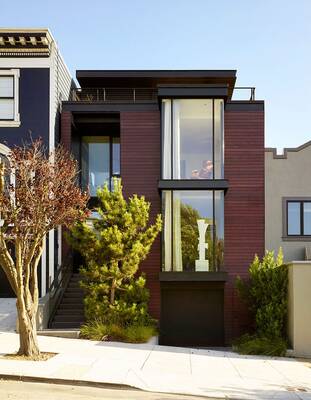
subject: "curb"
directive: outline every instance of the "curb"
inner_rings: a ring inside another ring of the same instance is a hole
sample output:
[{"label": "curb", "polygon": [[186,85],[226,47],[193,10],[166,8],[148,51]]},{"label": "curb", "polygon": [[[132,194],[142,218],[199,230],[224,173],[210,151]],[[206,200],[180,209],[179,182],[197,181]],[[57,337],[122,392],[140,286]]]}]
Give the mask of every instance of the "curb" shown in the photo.
[{"label": "curb", "polygon": [[56,378],[39,377],[22,375],[0,374],[0,380],[19,381],[23,382],[42,383],[55,384],[62,385],[81,386],[102,388],[111,389],[125,390],[140,391],[144,390],[129,385],[123,384],[116,384],[110,383],[98,382],[83,380],[66,379]]},{"label": "curb", "polygon": [[154,394],[165,395],[165,394],[179,396],[184,396],[196,398],[201,398],[213,400],[226,400],[222,397],[212,397],[204,395],[199,395],[180,393],[148,391],[132,386],[125,384],[118,384],[99,382],[80,380],[53,378],[40,377],[20,375],[0,374],[0,380],[35,383],[41,383],[62,385],[75,386],[90,387],[107,389],[116,390],[125,390],[154,393]]}]

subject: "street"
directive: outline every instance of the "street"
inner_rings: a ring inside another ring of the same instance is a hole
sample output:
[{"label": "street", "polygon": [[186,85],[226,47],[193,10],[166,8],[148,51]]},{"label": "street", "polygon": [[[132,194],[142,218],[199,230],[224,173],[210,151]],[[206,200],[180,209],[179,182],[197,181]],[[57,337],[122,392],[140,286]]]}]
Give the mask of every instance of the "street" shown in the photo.
[{"label": "street", "polygon": [[203,399],[203,397],[186,396],[154,393],[145,392],[136,390],[112,389],[65,385],[38,383],[33,383],[17,381],[6,381],[2,380],[0,383],[0,399],[3,400],[57,400],[87,400],[98,399],[113,400],[117,399],[136,400],[186,400]]}]

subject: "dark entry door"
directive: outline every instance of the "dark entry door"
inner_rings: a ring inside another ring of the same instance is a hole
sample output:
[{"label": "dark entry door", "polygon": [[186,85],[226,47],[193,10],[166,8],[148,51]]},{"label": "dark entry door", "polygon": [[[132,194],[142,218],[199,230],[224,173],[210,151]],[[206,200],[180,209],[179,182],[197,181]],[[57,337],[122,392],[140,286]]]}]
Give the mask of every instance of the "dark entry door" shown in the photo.
[{"label": "dark entry door", "polygon": [[160,344],[178,346],[197,346],[201,347],[210,346],[222,346],[224,343],[224,313],[223,306],[224,292],[223,288],[216,285],[193,282],[191,283],[167,283],[161,287],[161,309],[160,332]]}]

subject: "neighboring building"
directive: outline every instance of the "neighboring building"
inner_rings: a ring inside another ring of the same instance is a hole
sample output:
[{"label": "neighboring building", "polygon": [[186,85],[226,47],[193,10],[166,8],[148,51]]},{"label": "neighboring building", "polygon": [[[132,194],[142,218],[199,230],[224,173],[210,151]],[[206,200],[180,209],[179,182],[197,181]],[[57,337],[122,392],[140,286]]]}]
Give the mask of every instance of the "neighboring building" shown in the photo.
[{"label": "neighboring building", "polygon": [[311,239],[311,177],[310,173],[311,151],[311,142],[307,142],[299,147],[284,149],[284,155],[278,155],[275,148],[267,148],[265,154],[265,218],[266,222],[265,241],[266,248],[277,251],[282,246],[285,261],[288,262],[300,260],[310,259]]},{"label": "neighboring building", "polygon": [[162,236],[157,239],[148,258],[141,266],[147,277],[147,284],[151,292],[150,313],[160,321],[160,344],[203,346],[226,344],[249,327],[248,315],[238,298],[234,286],[237,275],[247,276],[249,265],[255,254],[262,256],[264,252],[265,219],[264,190],[264,103],[253,98],[248,101],[231,101],[236,79],[236,70],[162,71],[117,71],[77,71],[76,76],[81,88],[73,90],[70,100],[63,102],[61,120],[61,141],[72,152],[80,163],[81,173],[80,182],[82,187],[89,185],[94,205],[97,186],[107,183],[111,185],[112,176],[121,176],[126,196],[138,193],[151,202],[151,217],[162,211],[164,222]]},{"label": "neighboring building", "polygon": [[[6,157],[10,147],[21,144],[30,140],[40,137],[51,152],[59,141],[59,120],[61,101],[68,99],[73,82],[61,56],[55,41],[47,29],[0,29],[0,157]],[[39,271],[40,276],[39,283],[41,296],[45,295],[54,277],[54,273],[61,262],[61,229],[57,232],[51,231],[48,236],[42,259],[42,267]],[[13,295],[1,268],[0,271],[0,297],[5,297]]]}]

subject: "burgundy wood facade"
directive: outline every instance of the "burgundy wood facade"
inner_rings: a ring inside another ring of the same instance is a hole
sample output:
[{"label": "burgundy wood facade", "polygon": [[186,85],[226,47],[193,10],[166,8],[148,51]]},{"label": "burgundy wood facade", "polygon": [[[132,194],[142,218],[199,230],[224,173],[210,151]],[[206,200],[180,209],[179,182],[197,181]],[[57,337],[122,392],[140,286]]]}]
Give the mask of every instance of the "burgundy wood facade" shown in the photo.
[{"label": "burgundy wood facade", "polygon": [[[141,195],[145,196],[147,200],[151,202],[151,221],[153,221],[157,213],[161,213],[161,208],[160,195],[158,189],[158,182],[160,178],[160,111],[148,112],[121,112],[120,117],[121,159],[121,174],[125,195],[129,196],[135,193]],[[161,239],[158,237],[152,247],[151,252],[146,260],[141,264],[141,270],[146,274],[147,280],[147,285],[150,290],[151,295],[150,302],[150,312],[154,318],[160,319],[160,288],[159,275],[161,262],[160,257],[160,245]]]},{"label": "burgundy wood facade", "polygon": [[[225,224],[224,241],[225,245],[224,266],[228,278],[224,286],[224,310],[225,342],[228,343],[247,329],[251,322],[246,308],[240,301],[234,288],[236,276],[247,277],[249,265],[255,254],[262,256],[264,251],[264,102],[245,101],[247,102],[230,102],[224,113],[224,143],[225,153],[224,162],[225,178],[230,186],[225,195]],[[125,195],[129,197],[133,194],[144,195],[151,204],[151,222],[161,210],[161,196],[158,187],[160,178],[161,162],[161,117],[158,104],[146,105],[133,104],[126,109],[124,105],[108,106],[107,111],[118,113],[120,118],[121,162],[121,175]],[[157,237],[148,258],[141,264],[141,270],[147,275],[147,285],[150,290],[150,312],[154,318],[161,319],[161,289],[159,275],[161,268],[161,237]],[[62,143],[68,150],[71,146],[72,115],[70,108],[76,112],[75,105],[69,104],[62,113],[61,126]],[[83,110],[82,104],[79,110]],[[92,109],[88,106],[88,112]],[[98,109],[94,109],[98,115]]]},{"label": "burgundy wood facade", "polygon": [[225,269],[228,273],[228,280],[225,286],[225,334],[227,342],[241,334],[247,327],[250,322],[246,309],[240,301],[234,288],[234,282],[237,276],[246,277],[249,265],[255,254],[264,255],[264,230],[265,226],[264,207],[264,111],[247,111],[247,104],[244,111],[226,111],[224,119],[225,123],[225,177],[229,182],[229,188],[225,196]]}]

